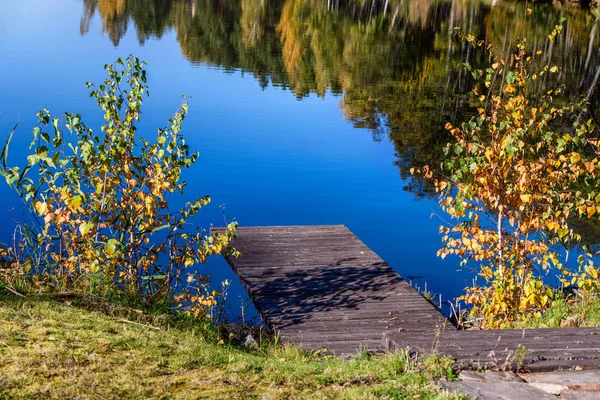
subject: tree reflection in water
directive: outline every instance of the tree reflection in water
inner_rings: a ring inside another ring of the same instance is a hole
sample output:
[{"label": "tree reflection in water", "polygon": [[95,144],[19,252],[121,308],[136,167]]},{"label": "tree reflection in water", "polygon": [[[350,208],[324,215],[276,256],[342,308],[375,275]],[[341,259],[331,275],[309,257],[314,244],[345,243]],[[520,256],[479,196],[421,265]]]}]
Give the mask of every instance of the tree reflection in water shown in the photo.
[{"label": "tree reflection in water", "polygon": [[[323,96],[329,93],[340,96],[340,107],[343,117],[357,127],[370,130],[375,140],[389,139],[394,142],[400,175],[408,181],[406,188],[419,197],[431,196],[432,190],[427,184],[409,175],[410,167],[440,164],[441,148],[448,138],[443,126],[448,121],[455,123],[469,114],[469,94],[473,78],[463,69],[463,64],[482,65],[487,61],[481,53],[454,38],[454,27],[483,39],[505,54],[513,50],[517,38],[525,33],[532,51],[543,50],[543,62],[559,66],[561,72],[555,79],[565,86],[567,96],[587,96],[593,104],[597,103],[596,89],[600,75],[600,37],[597,19],[590,10],[547,4],[528,4],[521,2],[458,0],[177,0],[83,0],[84,9],[81,21],[81,33],[86,34],[95,12],[101,15],[103,30],[116,47],[129,28],[135,29],[139,41],[161,36],[168,30],[174,30],[184,56],[192,63],[214,65],[226,70],[239,70],[252,73],[263,88],[270,84],[286,88],[300,99],[312,93]],[[558,40],[550,42],[547,36],[562,15],[567,18],[566,27]],[[547,76],[535,82],[540,93],[557,84]]]}]

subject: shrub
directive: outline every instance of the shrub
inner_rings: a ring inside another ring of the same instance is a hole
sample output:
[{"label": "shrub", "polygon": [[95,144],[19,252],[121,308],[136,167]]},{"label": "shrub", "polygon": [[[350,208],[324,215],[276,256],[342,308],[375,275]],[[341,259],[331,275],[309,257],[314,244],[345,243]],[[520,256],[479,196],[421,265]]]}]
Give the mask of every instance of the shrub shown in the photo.
[{"label": "shrub", "polygon": [[[492,62],[486,70],[469,69],[478,82],[473,91],[473,100],[477,105],[477,115],[460,127],[446,125],[454,140],[445,147],[446,158],[441,165],[444,176],[433,176],[432,169],[426,167],[422,173],[435,181],[442,208],[458,222],[439,227],[443,237],[443,246],[438,254],[442,257],[453,254],[462,258],[462,265],[470,262],[476,266],[486,285],[468,287],[463,299],[472,306],[471,316],[488,328],[504,327],[524,314],[544,312],[554,293],[544,284],[543,276],[552,270],[559,275],[564,285],[575,284],[584,290],[594,290],[598,285],[598,272],[588,253],[579,257],[579,272],[567,271],[565,258],[557,245],[579,240],[569,225],[574,218],[592,217],[600,212],[600,162],[587,138],[594,129],[593,121],[579,122],[585,113],[584,103],[561,105],[557,98],[562,91],[558,87],[539,96],[534,88],[536,81],[559,71],[556,66],[535,67],[542,53],[528,54],[524,38],[510,59],[498,57],[491,46],[486,46]],[[473,47],[481,47],[485,44],[469,35],[462,35]],[[552,41],[562,30],[559,24],[548,38]]]},{"label": "shrub", "polygon": [[143,101],[148,95],[145,63],[132,56],[105,66],[108,77],[98,86],[88,83],[90,94],[104,114],[104,123],[99,134],[85,126],[80,115],[64,113],[64,121],[53,117],[47,109],[38,112],[40,127],[35,128],[25,168],[7,166],[9,138],[0,157],[2,174],[11,188],[17,192],[34,217],[23,229],[26,240],[21,249],[12,251],[13,258],[18,259],[18,268],[25,269],[39,289],[74,290],[103,295],[116,291],[125,292],[150,300],[160,295],[172,295],[178,282],[199,279],[190,273],[191,267],[204,262],[211,255],[231,250],[228,245],[238,224],[230,223],[225,234],[208,234],[198,229],[190,230],[189,219],[211,201],[208,195],[189,202],[179,210],[171,211],[169,203],[176,195],[183,196],[186,182],[182,180],[182,172],[192,166],[199,156],[196,152],[191,152],[181,133],[181,128],[188,111],[188,103],[184,100],[165,128],[159,129],[153,139],[140,138],[137,127],[141,114]]}]

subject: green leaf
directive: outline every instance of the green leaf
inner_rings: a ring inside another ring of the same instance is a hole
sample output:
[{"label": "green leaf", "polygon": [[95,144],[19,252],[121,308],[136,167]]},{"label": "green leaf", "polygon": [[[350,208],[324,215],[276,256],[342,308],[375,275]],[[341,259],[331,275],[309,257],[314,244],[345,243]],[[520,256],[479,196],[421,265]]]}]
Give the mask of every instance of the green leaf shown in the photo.
[{"label": "green leaf", "polygon": [[20,184],[23,180],[28,171],[31,169],[31,166],[26,166],[22,171],[19,176],[17,182],[17,184]]},{"label": "green leaf", "polygon": [[156,274],[158,275],[153,275],[145,276],[141,277],[141,279],[147,281],[162,280],[166,278],[168,276],[164,274]]},{"label": "green leaf", "polygon": [[36,151],[37,154],[40,160],[44,161],[45,160],[48,158],[48,148],[44,146],[40,146]]},{"label": "green leaf", "polygon": [[37,164],[40,160],[40,159],[39,155],[35,154],[34,154],[27,156],[27,159],[29,166],[33,166]]},{"label": "green leaf", "polygon": [[87,234],[94,226],[92,223],[81,223],[79,227],[79,232],[80,232],[82,236]]},{"label": "green leaf", "polygon": [[106,253],[108,257],[112,257],[115,255],[120,244],[120,242],[115,239],[109,239],[104,248]]},{"label": "green leaf", "polygon": [[151,230],[152,233],[154,233],[168,228],[172,225],[167,224],[156,227]]},{"label": "green leaf", "polygon": [[15,132],[18,126],[18,121],[17,123],[11,131],[6,141],[2,150],[2,152],[0,155],[0,161],[2,161],[2,170],[5,171],[7,170],[7,165],[6,165],[8,157],[8,151],[10,143]]}]

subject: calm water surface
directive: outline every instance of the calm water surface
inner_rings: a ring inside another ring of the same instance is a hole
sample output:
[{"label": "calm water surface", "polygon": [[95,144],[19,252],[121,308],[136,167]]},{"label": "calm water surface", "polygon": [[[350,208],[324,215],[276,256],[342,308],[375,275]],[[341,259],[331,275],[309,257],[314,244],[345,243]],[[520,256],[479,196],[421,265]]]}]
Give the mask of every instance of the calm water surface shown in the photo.
[{"label": "calm water surface", "polygon": [[[408,176],[411,166],[439,163],[442,145],[448,140],[443,128],[446,121],[456,121],[469,115],[467,96],[472,82],[461,66],[463,62],[482,63],[486,58],[453,38],[452,26],[473,33],[505,52],[513,49],[517,36],[525,32],[533,49],[541,49],[549,60],[563,68],[558,80],[571,96],[586,95],[595,107],[600,61],[598,23],[591,11],[538,4],[528,16],[525,4],[465,0],[423,1],[196,0],[3,0],[0,4],[0,135],[7,135],[16,121],[20,121],[10,159],[15,163],[24,155],[38,110],[47,106],[56,116],[65,111],[81,113],[88,126],[100,126],[102,115],[89,98],[84,82],[104,79],[102,66],[131,53],[147,61],[151,96],[145,104],[142,129],[152,130],[163,125],[178,106],[182,94],[190,95],[190,113],[183,130],[191,147],[201,152],[201,159],[187,175],[189,196],[211,194],[213,201],[197,222],[203,226],[222,223],[224,218],[235,218],[243,225],[344,224],[404,276],[448,299],[458,296],[473,276],[467,271],[458,271],[458,259],[437,259],[439,210],[428,186]],[[0,185],[0,240],[10,242],[15,220],[21,220],[18,197]],[[243,290],[223,260],[217,257],[202,268],[216,280],[233,279],[230,297],[234,314],[239,314],[239,303],[244,300]],[[554,44],[546,37],[561,16],[569,18],[564,31]],[[557,82],[539,81],[539,91]]]}]

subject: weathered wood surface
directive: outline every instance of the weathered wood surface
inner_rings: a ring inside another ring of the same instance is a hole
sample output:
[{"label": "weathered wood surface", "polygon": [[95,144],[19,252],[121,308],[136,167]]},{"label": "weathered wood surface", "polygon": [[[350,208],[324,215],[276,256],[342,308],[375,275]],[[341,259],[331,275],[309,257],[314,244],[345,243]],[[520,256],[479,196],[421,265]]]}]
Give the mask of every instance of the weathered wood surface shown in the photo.
[{"label": "weathered wood surface", "polygon": [[560,328],[556,329],[495,330],[445,330],[437,333],[418,336],[397,332],[383,332],[383,346],[386,350],[391,351],[408,348],[415,352],[436,350],[440,355],[449,355],[455,358],[459,366],[471,368],[490,368],[517,369],[533,371],[553,370],[573,367],[577,365],[587,368],[600,368],[600,328]]},{"label": "weathered wood surface", "polygon": [[232,244],[242,255],[238,258],[228,258],[229,263],[237,274],[259,312],[268,326],[279,333],[281,340],[295,343],[313,350],[325,349],[343,355],[356,353],[359,348],[381,350],[381,336],[383,331],[421,333],[432,332],[446,324],[446,319],[387,264],[343,225],[325,226],[244,227],[238,230],[237,237]]}]

